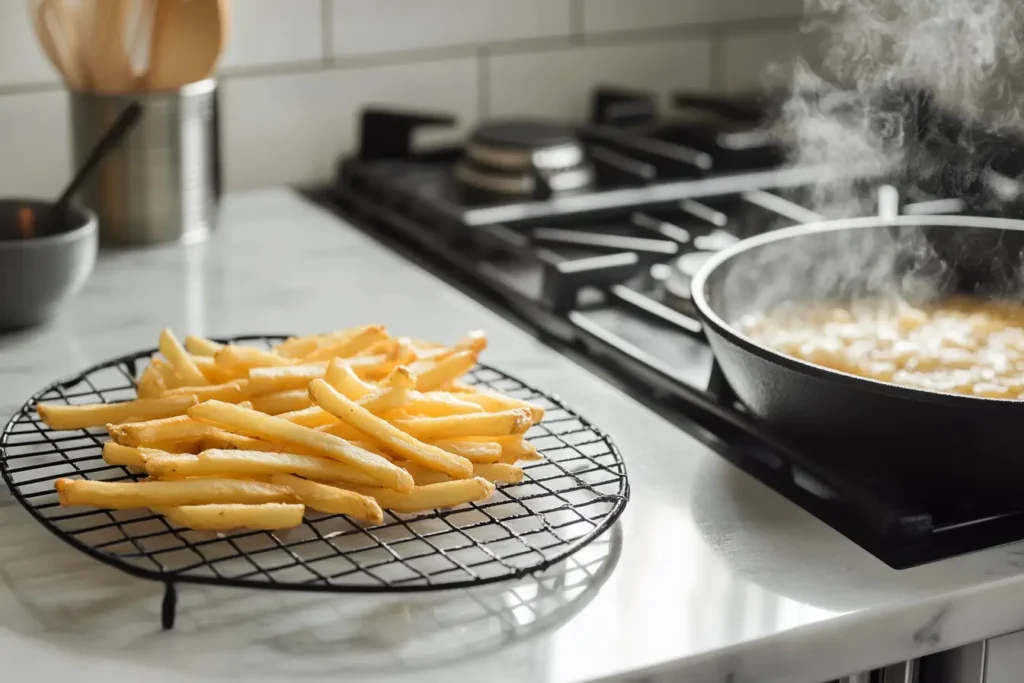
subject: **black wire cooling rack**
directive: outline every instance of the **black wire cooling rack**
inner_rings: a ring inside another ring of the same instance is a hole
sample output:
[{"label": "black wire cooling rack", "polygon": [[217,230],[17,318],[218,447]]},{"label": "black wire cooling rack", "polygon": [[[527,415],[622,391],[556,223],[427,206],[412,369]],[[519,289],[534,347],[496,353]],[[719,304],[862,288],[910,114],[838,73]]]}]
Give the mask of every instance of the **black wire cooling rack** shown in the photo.
[{"label": "black wire cooling rack", "polygon": [[[600,430],[550,396],[493,368],[479,365],[464,380],[545,407],[545,418],[526,435],[545,458],[525,465],[522,483],[500,486],[488,500],[411,516],[385,511],[385,522],[369,527],[340,516],[308,512],[302,526],[279,532],[249,531],[224,535],[183,529],[147,510],[114,510],[60,507],[53,483],[63,476],[108,481],[131,481],[139,477],[124,467],[105,464],[101,451],[107,433],[101,429],[59,431],[48,428],[38,417],[36,402],[88,403],[121,401],[136,398],[135,379],[157,350],[153,349],[111,360],[51,385],[34,395],[9,421],[0,437],[0,472],[15,498],[57,537],[93,557],[130,574],[165,583],[162,617],[163,628],[173,628],[177,602],[176,582],[270,589],[340,592],[386,592],[462,588],[522,577],[560,562],[606,531],[620,515],[630,495],[625,468],[618,450]],[[260,335],[221,340],[267,347],[286,338],[279,335]]]}]

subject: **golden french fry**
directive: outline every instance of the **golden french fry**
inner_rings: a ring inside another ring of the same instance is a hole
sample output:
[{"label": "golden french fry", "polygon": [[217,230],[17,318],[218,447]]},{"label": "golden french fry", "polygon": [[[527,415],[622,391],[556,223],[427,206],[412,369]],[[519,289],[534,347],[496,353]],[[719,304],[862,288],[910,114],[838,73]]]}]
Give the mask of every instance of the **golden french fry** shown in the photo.
[{"label": "golden french fry", "polygon": [[501,462],[513,464],[519,461],[531,461],[543,459],[535,447],[521,436],[513,436],[511,437],[498,437],[494,439],[502,448],[502,455]]},{"label": "golden french fry", "polygon": [[193,479],[173,481],[111,482],[60,478],[55,482],[61,505],[89,505],[111,509],[150,508],[160,506],[198,505],[224,503],[238,503],[251,504],[277,502],[294,502],[296,496],[287,488],[263,482],[223,479]]},{"label": "golden french fry", "polygon": [[264,503],[262,504],[217,504],[170,507],[162,507],[155,510],[180,526],[195,530],[210,531],[229,531],[238,529],[273,530],[291,528],[303,523],[304,506],[300,504],[280,503]]},{"label": "golden french fry", "polygon": [[[210,384],[220,385],[228,382],[247,378],[247,369],[243,368],[236,368],[224,366],[218,366],[215,361],[214,357],[206,356],[192,356],[193,361]],[[179,380],[175,386],[176,387],[183,385]]]},{"label": "golden french fry", "polygon": [[215,364],[222,367],[230,368],[232,372],[248,371],[257,367],[287,366],[294,363],[290,359],[284,358],[271,351],[257,348],[230,344],[218,350],[214,357]]},{"label": "golden french fry", "polygon": [[416,383],[416,377],[406,366],[400,365],[392,370],[380,383],[381,387],[405,389],[410,391],[415,389]]},{"label": "golden french fry", "polygon": [[138,397],[144,399],[159,397],[167,390],[161,375],[157,368],[150,363],[142,373],[137,382],[137,393]]},{"label": "golden french fry", "polygon": [[314,351],[321,343],[318,335],[303,337],[292,337],[273,347],[274,352],[283,357],[291,359],[297,359]]},{"label": "golden french fry", "polygon": [[494,483],[520,483],[524,477],[524,473],[522,469],[511,464],[501,463],[483,463],[474,465],[474,476],[480,477]]},{"label": "golden french fry", "polygon": [[425,356],[437,361],[441,361],[461,351],[468,351],[478,355],[487,347],[487,339],[485,333],[481,331],[474,331],[469,333],[450,348],[443,347],[432,349]]},{"label": "golden french fry", "polygon": [[453,481],[445,474],[416,463],[404,461],[398,464],[410,473],[413,477],[415,484],[419,487],[442,482]]},{"label": "golden french fry", "polygon": [[389,451],[399,456],[445,473],[454,478],[465,478],[471,476],[472,464],[466,459],[443,450],[435,446],[421,442],[373,414],[340,393],[323,379],[316,379],[310,383],[310,393],[317,404],[347,424],[377,441]]},{"label": "golden french fry", "polygon": [[142,446],[137,447],[144,455],[149,450],[175,454],[193,454],[199,451],[198,442],[198,438],[187,439],[174,441],[161,441]]},{"label": "golden french fry", "polygon": [[325,375],[327,363],[319,364],[264,367],[252,368],[249,372],[249,388],[251,395],[256,397],[271,394],[301,389],[305,390],[311,380]]},{"label": "golden french fry", "polygon": [[528,409],[531,414],[531,422],[535,424],[540,422],[544,415],[544,408],[522,400],[483,390],[471,390],[466,392],[458,394],[459,399],[465,402],[476,404],[485,410],[491,412],[520,409]]},{"label": "golden french fry", "polygon": [[454,345],[454,349],[471,351],[475,354],[479,354],[486,349],[488,342],[486,335],[482,330],[476,330],[470,332]]},{"label": "golden french fry", "polygon": [[249,394],[249,380],[239,379],[220,384],[201,386],[185,386],[165,391],[164,396],[194,395],[201,401],[214,399],[232,403],[237,403],[247,398]]},{"label": "golden french fry", "polygon": [[164,418],[183,414],[190,407],[199,403],[194,395],[164,398],[142,399],[118,403],[78,405],[38,404],[37,409],[41,418],[52,429],[65,430],[104,426],[110,424]]},{"label": "golden french fry", "polygon": [[381,385],[381,387],[357,400],[357,403],[372,413],[379,415],[392,410],[402,408],[410,396],[408,386],[415,386],[415,379],[407,368],[400,367],[395,369]]},{"label": "golden french fry", "polygon": [[157,455],[147,455],[139,453],[143,460],[143,470],[152,479],[182,479],[190,477],[210,477],[214,476],[223,477],[228,477],[231,473],[210,470],[205,472],[201,467],[196,466],[199,462],[197,454],[171,453],[164,453]]},{"label": "golden french fry", "polygon": [[442,349],[448,348],[443,344],[427,340],[417,339],[412,339],[411,342],[414,348],[419,352],[427,350]]},{"label": "golden french fry", "polygon": [[374,524],[383,523],[383,513],[375,499],[349,490],[306,480],[290,474],[275,474],[270,477],[271,483],[291,489],[303,504],[310,508],[326,513],[347,515]]},{"label": "golden french fry", "polygon": [[477,357],[475,353],[467,351],[459,351],[440,361],[423,371],[418,373],[417,380],[417,389],[424,392],[436,389],[471,370],[476,364]]},{"label": "golden french fry", "polygon": [[446,439],[433,442],[435,446],[464,457],[474,463],[492,463],[497,462],[501,459],[503,451],[501,445],[495,442],[484,442],[454,439]]},{"label": "golden french fry", "polygon": [[312,406],[302,410],[288,412],[280,414],[276,417],[310,428],[316,428],[328,425],[338,424],[338,419],[317,406]]},{"label": "golden french fry", "polygon": [[336,358],[331,361],[323,379],[338,391],[350,399],[357,400],[372,393],[376,388],[373,384],[366,382],[358,377],[353,370],[350,363],[344,359]]},{"label": "golden french fry", "polygon": [[408,393],[405,389],[385,388],[377,391],[362,398],[357,402],[373,414],[380,415],[403,407],[407,400]]},{"label": "golden french fry", "polygon": [[340,481],[367,486],[376,486],[376,481],[360,471],[336,461],[315,456],[280,452],[250,451],[223,449],[209,449],[194,456],[166,454],[145,458],[145,470],[151,476],[164,479],[194,477],[226,476],[259,477],[274,474],[295,474],[310,479],[325,481]]},{"label": "golden french fry", "polygon": [[[304,427],[288,421],[222,402],[210,401],[192,407],[189,411],[189,417],[248,436],[296,447],[307,453],[333,459],[360,470],[385,486],[397,490],[408,490],[412,485],[412,478],[408,473],[381,456],[358,447],[338,437]],[[321,378],[313,381],[325,384]]]},{"label": "golden french fry", "polygon": [[199,370],[189,353],[187,353],[171,330],[166,328],[160,333],[159,344],[159,349],[180,378],[183,384],[201,386],[210,383]]},{"label": "golden french fry", "polygon": [[520,435],[512,435],[508,436],[485,436],[463,437],[453,441],[465,443],[496,443],[502,448],[502,454],[499,461],[509,464],[514,464],[520,460],[529,461],[542,460],[543,456],[539,453],[536,447]]},{"label": "golden french fry", "polygon": [[312,402],[308,394],[308,390],[300,389],[250,398],[253,409],[270,415],[276,415],[281,413],[292,412],[305,409],[311,406]]},{"label": "golden french fry", "polygon": [[103,445],[102,455],[105,462],[112,465],[131,467],[140,469],[145,467],[144,456],[137,448],[126,446],[113,442],[108,442]]},{"label": "golden french fry", "polygon": [[459,396],[450,393],[433,391],[425,393],[415,392],[410,394],[409,399],[403,407],[409,414],[430,417],[441,417],[451,415],[485,412],[482,407],[474,403],[466,401]]},{"label": "golden french fry", "polygon": [[306,335],[299,337],[292,337],[274,347],[274,351],[287,358],[300,358],[312,352],[322,346],[335,343],[351,337],[365,327],[355,327],[347,329],[337,330],[331,333]]},{"label": "golden french fry", "polygon": [[364,356],[356,356],[344,359],[349,365],[357,377],[371,384],[374,384],[389,371],[395,367],[395,364],[388,362],[384,353]]},{"label": "golden french fry", "polygon": [[172,443],[195,441],[214,430],[208,425],[193,420],[186,415],[182,415],[174,417],[138,422],[107,425],[107,430],[112,439],[119,444],[135,447],[167,442]]},{"label": "golden french fry", "polygon": [[155,372],[159,375],[165,389],[171,389],[176,388],[182,385],[182,380],[169,363],[160,358],[152,358],[147,368],[153,368]]},{"label": "golden french fry", "polygon": [[354,355],[356,357],[383,354],[390,354],[397,344],[398,340],[388,338],[384,338],[376,341]]},{"label": "golden french fry", "polygon": [[530,413],[525,410],[509,410],[496,413],[475,413],[437,417],[419,417],[391,420],[392,424],[408,434],[418,439],[432,441],[467,436],[496,436],[524,434],[532,424]]},{"label": "golden french fry", "polygon": [[267,451],[271,452],[281,450],[283,446],[258,439],[229,432],[221,429],[214,428],[211,432],[203,436],[198,440],[196,453],[212,449],[233,449],[251,451]]},{"label": "golden french fry", "polygon": [[475,501],[484,500],[496,490],[494,484],[482,478],[470,478],[434,483],[422,486],[417,486],[408,492],[402,493],[386,489],[374,488],[376,489],[348,487],[364,495],[374,498],[382,508],[404,513],[411,513],[454,506]]},{"label": "golden french fry", "polygon": [[344,358],[353,356],[376,342],[387,338],[387,333],[383,325],[370,325],[361,329],[350,336],[335,342],[327,344],[302,357],[301,363],[323,360],[330,360],[336,357]]},{"label": "golden french fry", "polygon": [[388,340],[393,342],[393,346],[387,353],[384,360],[374,364],[361,367],[357,364],[353,366],[353,370],[361,377],[377,380],[385,377],[396,369],[417,359],[417,355],[410,342],[407,338],[401,338],[397,340]]},{"label": "golden french fry", "polygon": [[145,446],[140,446],[135,449],[140,453],[144,461],[148,458],[153,456],[174,455],[194,455],[192,454],[176,453],[172,451],[166,451],[162,449]]},{"label": "golden french fry", "polygon": [[331,424],[316,427],[316,430],[322,432],[344,439],[351,442],[362,440],[367,438],[367,436],[347,423],[341,421],[337,421]]},{"label": "golden french fry", "polygon": [[194,356],[213,357],[224,345],[202,337],[188,335],[185,339],[184,344],[187,351]]},{"label": "golden french fry", "polygon": [[[524,474],[521,468],[502,463],[483,463],[474,465],[474,476],[482,478],[493,483],[518,483],[522,481]],[[451,480],[446,475],[414,463],[405,462],[400,465],[412,474],[417,487]]]}]

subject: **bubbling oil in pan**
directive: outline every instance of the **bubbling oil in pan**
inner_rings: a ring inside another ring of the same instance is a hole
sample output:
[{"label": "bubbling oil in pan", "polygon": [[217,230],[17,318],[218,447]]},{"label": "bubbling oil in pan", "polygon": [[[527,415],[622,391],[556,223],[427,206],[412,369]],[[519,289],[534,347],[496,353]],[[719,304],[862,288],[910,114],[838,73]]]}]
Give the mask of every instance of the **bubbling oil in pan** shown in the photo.
[{"label": "bubbling oil in pan", "polygon": [[983,300],[966,297],[954,297],[932,305],[916,307],[900,301],[866,300],[842,307],[827,305],[787,304],[766,313],[749,314],[738,321],[737,326],[747,337],[784,354],[838,371],[908,387],[948,393],[1008,399],[1024,399],[1024,305],[1016,302]]}]

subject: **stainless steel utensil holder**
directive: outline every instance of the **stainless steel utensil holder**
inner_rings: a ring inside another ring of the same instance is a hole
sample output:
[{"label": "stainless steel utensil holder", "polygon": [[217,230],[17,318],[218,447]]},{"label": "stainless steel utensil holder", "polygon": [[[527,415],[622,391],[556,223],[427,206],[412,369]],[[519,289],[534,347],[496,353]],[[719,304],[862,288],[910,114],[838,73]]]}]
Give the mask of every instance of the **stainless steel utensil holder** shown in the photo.
[{"label": "stainless steel utensil holder", "polygon": [[215,110],[216,82],[211,79],[186,85],[178,90],[115,94],[70,92],[73,162],[77,167],[123,108],[133,101],[139,102],[144,111],[138,125],[104,161],[82,189],[80,200],[98,214],[101,243],[109,245],[136,245],[175,241],[191,243],[203,240],[215,225],[220,186],[218,137]]}]

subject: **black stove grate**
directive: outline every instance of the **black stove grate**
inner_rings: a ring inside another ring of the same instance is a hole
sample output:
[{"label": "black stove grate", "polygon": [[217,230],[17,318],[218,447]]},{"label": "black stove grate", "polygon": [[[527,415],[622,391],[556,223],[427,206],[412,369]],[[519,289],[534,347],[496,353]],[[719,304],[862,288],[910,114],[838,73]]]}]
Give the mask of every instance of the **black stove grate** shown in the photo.
[{"label": "black stove grate", "polygon": [[[387,592],[461,588],[522,577],[559,563],[610,528],[624,508],[630,494],[624,464],[615,446],[599,429],[565,407],[559,400],[492,368],[478,365],[465,382],[486,387],[544,406],[546,417],[526,435],[545,458],[525,465],[523,482],[500,486],[489,500],[413,516],[385,511],[385,523],[367,528],[341,516],[308,512],[302,526],[279,532],[253,531],[222,535],[183,529],[146,510],[72,509],[59,506],[53,484],[60,477],[76,477],[108,481],[128,481],[138,477],[124,467],[109,465],[102,460],[103,430],[52,431],[41,421],[35,408],[37,402],[96,403],[135,398],[135,379],[156,349],[114,359],[52,384],[33,396],[13,417],[0,435],[0,472],[15,498],[57,537],[97,559],[135,576],[164,582],[163,626],[172,628],[176,610],[176,582],[258,588],[337,592]],[[284,336],[247,336],[226,341],[271,346]]]},{"label": "black stove grate", "polygon": [[[455,228],[443,240],[426,214],[408,215],[381,201],[390,193],[386,186],[358,183],[337,188],[330,197],[315,197],[411,260],[447,279],[457,278],[463,288],[536,331],[552,346],[606,372],[606,377],[669,417],[676,414],[703,427],[713,438],[704,442],[725,458],[814,515],[896,570],[1024,539],[1024,511],[988,511],[967,501],[949,501],[940,508],[924,505],[880,482],[865,482],[853,473],[826,468],[810,457],[763,432],[730,397],[727,386],[715,370],[712,356],[697,320],[661,302],[649,288],[624,285],[637,275],[638,254],[625,252],[568,262],[594,265],[594,269],[558,267],[566,262],[556,259],[540,268],[540,287],[531,284],[530,268],[518,273],[499,272],[459,237],[470,233],[469,245],[502,241],[507,249],[518,248],[543,262],[546,254],[529,240],[528,233],[498,225]],[[581,294],[587,288],[599,291],[596,301],[587,304]],[[796,218],[780,214],[779,226],[799,222]]]},{"label": "black stove grate", "polygon": [[[856,203],[844,194],[832,198],[821,181],[823,168],[786,166],[771,125],[788,93],[732,100],[679,92],[669,113],[663,112],[654,94],[608,86],[593,93],[590,120],[576,127],[600,180],[590,191],[487,203],[463,201],[452,184],[451,167],[461,154],[457,147],[434,153],[413,152],[408,133],[422,119],[393,112],[388,140],[403,139],[390,155],[342,159],[335,185],[325,194],[315,196],[371,235],[507,315],[687,429],[725,457],[895,568],[912,566],[1024,538],[1024,511],[994,511],[972,501],[926,501],[850,469],[839,470],[767,433],[742,410],[717,371],[690,298],[691,274],[711,255],[738,240],[782,227],[823,219],[812,207],[828,206],[831,213],[847,215],[989,214],[985,197],[999,196],[999,215],[1019,216],[1020,184],[1019,169],[994,165],[981,181],[952,193],[948,183],[925,183],[914,174],[856,180]],[[1012,151],[1022,149],[1019,141],[1007,137],[1000,142]],[[385,127],[369,126],[379,136]]]}]

